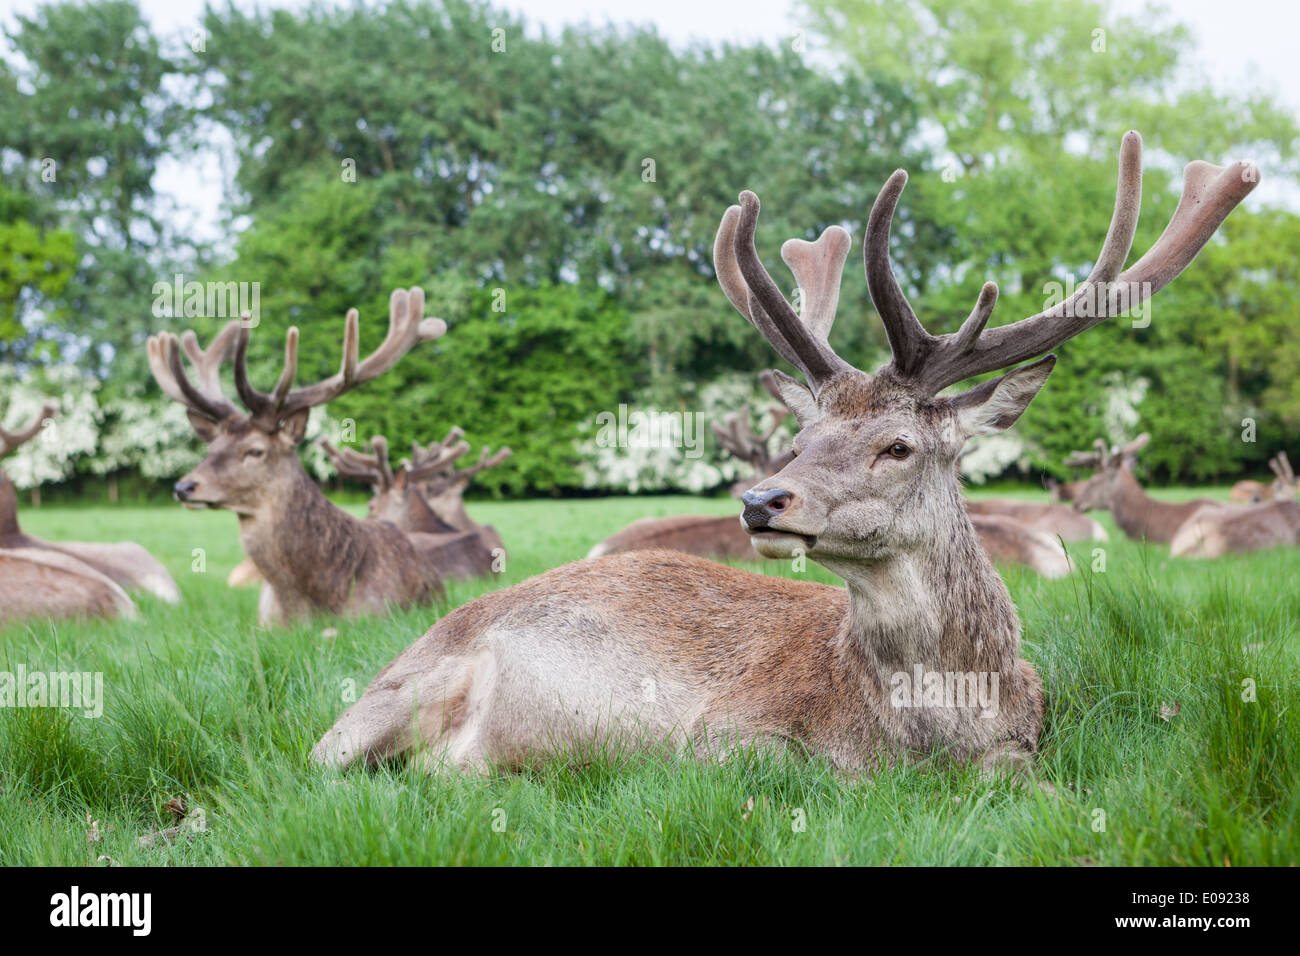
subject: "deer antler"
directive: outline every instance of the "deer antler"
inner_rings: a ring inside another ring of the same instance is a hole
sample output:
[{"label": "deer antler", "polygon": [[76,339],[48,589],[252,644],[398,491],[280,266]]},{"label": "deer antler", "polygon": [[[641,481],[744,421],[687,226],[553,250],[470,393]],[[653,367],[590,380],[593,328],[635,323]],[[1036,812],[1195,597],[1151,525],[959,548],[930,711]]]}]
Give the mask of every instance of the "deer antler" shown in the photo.
[{"label": "deer antler", "polygon": [[291,388],[297,367],[298,329],[291,326],[286,337],[284,369],[272,393],[266,394],[253,389],[248,379],[246,364],[249,331],[246,325],[240,324],[235,354],[235,386],[256,425],[273,431],[285,418],[309,408],[325,404],[392,368],[403,355],[419,342],[433,340],[445,333],[447,326],[441,318],[423,318],[424,292],[417,287],[409,290],[395,290],[390,297],[389,328],[384,341],[365,361],[358,362],[359,330],[359,314],[356,309],[349,310],[346,316],[340,372],[321,382],[295,389]]},{"label": "deer antler", "polygon": [[496,466],[512,455],[512,450],[505,446],[492,455],[487,445],[482,448],[477,464],[459,471],[455,469],[455,462],[470,450],[470,444],[463,439],[464,431],[457,426],[452,428],[441,443],[433,442],[425,449],[417,443],[412,443],[412,457],[406,465],[411,477],[420,481],[440,479],[447,482],[468,481],[483,470]]},{"label": "deer antler", "polygon": [[731,302],[768,340],[781,355],[800,369],[814,386],[851,367],[834,353],[827,340],[838,302],[840,276],[852,241],[847,232],[839,226],[828,227],[814,243],[792,238],[782,246],[782,256],[799,281],[803,315],[797,314],[764,268],[755,250],[754,239],[760,205],[756,194],[746,190],[740,194],[741,205],[727,208],[715,239],[714,263],[719,282]]},{"label": "deer antler", "polygon": [[1095,470],[1100,467],[1104,456],[1104,451],[1095,450],[1090,452],[1078,451],[1073,451],[1065,458],[1063,463],[1069,468],[1090,468]]},{"label": "deer antler", "polygon": [[[214,338],[206,350],[199,347],[197,336],[189,329],[179,338],[170,332],[149,337],[146,344],[149,366],[155,379],[164,393],[190,410],[217,423],[230,416],[239,414],[239,410],[222,392],[219,377],[220,366],[229,356],[240,331],[240,321],[234,320],[227,324]],[[185,373],[180,356],[182,348],[197,373],[199,386],[192,385]]]},{"label": "deer antler", "polygon": [[393,486],[394,476],[389,461],[389,454],[386,439],[382,436],[375,436],[370,440],[371,454],[366,455],[349,448],[338,449],[326,439],[320,439],[319,444],[331,459],[341,478],[368,483],[381,492]]},{"label": "deer antler", "polygon": [[[1183,197],[1159,240],[1131,267],[1121,273],[1135,234],[1141,194],[1141,137],[1131,130],[1121,142],[1117,193],[1110,226],[1091,274],[1074,295],[1043,312],[994,329],[985,329],[997,299],[997,284],[986,282],[969,317],[955,333],[931,336],[917,319],[893,273],[888,248],[892,218],[908,176],[900,169],[887,180],[870,212],[864,243],[864,262],[870,294],[886,330],[893,357],[889,367],[922,394],[930,396],[959,381],[1039,356],[1109,317],[1140,304],[1175,279],[1205,245],[1226,216],[1258,185],[1259,173],[1254,164],[1239,161],[1225,168],[1197,160],[1185,167]],[[814,243],[788,242],[782,252],[805,291],[803,318],[796,314],[762,266],[752,243],[759,210],[758,199],[748,191],[724,215],[715,241],[714,258],[719,281],[731,302],[759,329],[779,353],[801,369],[815,393],[829,379],[851,367],[831,350],[827,338],[838,291],[838,277],[848,250],[848,235],[832,226]]]},{"label": "deer antler", "polygon": [[32,439],[40,432],[45,422],[52,419],[59,406],[48,402],[43,404],[42,408],[33,421],[25,427],[12,431],[0,427],[0,457],[7,456]]}]

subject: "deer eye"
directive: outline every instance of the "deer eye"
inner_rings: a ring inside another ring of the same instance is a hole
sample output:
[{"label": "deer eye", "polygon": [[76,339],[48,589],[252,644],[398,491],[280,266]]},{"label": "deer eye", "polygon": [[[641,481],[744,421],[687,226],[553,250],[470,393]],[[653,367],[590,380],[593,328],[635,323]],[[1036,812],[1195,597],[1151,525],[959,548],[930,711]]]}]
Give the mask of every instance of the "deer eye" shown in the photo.
[{"label": "deer eye", "polygon": [[264,452],[263,449],[254,447],[255,448],[249,448],[244,450],[243,455],[244,458],[260,458],[264,456]]},{"label": "deer eye", "polygon": [[907,458],[911,454],[911,449],[906,445],[900,442],[895,442],[888,450],[888,454],[895,459],[900,460]]}]

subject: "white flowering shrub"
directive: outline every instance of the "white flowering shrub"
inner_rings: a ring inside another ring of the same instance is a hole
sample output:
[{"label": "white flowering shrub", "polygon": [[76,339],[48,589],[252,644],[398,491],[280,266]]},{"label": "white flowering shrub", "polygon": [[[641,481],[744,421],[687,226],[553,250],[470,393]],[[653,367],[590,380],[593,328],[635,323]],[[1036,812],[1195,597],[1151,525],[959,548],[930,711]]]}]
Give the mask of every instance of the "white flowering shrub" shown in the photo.
[{"label": "white flowering shrub", "polygon": [[0,369],[0,399],[3,403],[3,425],[10,430],[29,425],[48,401],[59,406],[54,418],[46,423],[40,434],[22,446],[0,464],[19,489],[30,489],[46,483],[60,482],[73,474],[78,460],[96,452],[102,415],[96,399],[97,381],[74,367],[65,366],[48,369],[41,376],[32,376],[23,382],[12,369]]},{"label": "white flowering shrub", "polygon": [[[769,420],[767,412],[775,400],[758,386],[754,375],[734,374],[711,382],[699,389],[692,407],[668,410],[634,402],[626,406],[626,411],[660,421],[666,426],[652,445],[631,443],[619,445],[601,441],[599,416],[585,421],[580,430],[590,436],[577,444],[584,488],[630,493],[674,490],[700,494],[749,476],[750,466],[731,457],[720,450],[709,423],[722,423],[727,414],[745,409],[764,430]],[[772,440],[772,447],[786,448],[793,438],[785,425]],[[683,435],[682,414],[691,416]],[[610,408],[608,415],[617,418],[620,410]],[[699,457],[688,447],[689,443],[699,449]]]},{"label": "white flowering shrub", "polygon": [[983,484],[990,478],[998,476],[1011,467],[1025,469],[1030,466],[1031,448],[1015,433],[1002,432],[982,438],[965,452],[960,461],[960,473],[974,484]]},{"label": "white flowering shrub", "polygon": [[103,475],[125,469],[136,468],[143,476],[154,479],[174,479],[188,471],[202,459],[204,446],[195,436],[183,406],[163,396],[156,396],[151,399],[127,397],[107,401],[103,408],[106,423],[98,454],[87,464],[92,473]]},{"label": "white flowering shrub", "polygon": [[1149,381],[1141,377],[1126,379],[1122,373],[1113,372],[1102,378],[1105,397],[1105,408],[1103,414],[1104,434],[1111,436],[1111,440],[1123,444],[1135,437],[1134,431],[1140,419],[1139,406],[1149,390]]}]

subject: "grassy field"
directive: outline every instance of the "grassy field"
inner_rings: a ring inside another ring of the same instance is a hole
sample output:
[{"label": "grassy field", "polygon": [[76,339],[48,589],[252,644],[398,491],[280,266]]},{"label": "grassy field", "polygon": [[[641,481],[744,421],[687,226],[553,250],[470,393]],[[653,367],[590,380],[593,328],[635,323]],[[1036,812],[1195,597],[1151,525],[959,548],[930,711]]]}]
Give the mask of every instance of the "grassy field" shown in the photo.
[{"label": "grassy field", "polygon": [[[1201,563],[1171,560],[1166,548],[1124,541],[1106,515],[1098,516],[1111,532],[1100,573],[1092,543],[1071,546],[1082,571],[1058,582],[1003,569],[1023,620],[1024,652],[1043,676],[1049,700],[1038,771],[1055,793],[920,764],[860,780],[839,779],[822,762],[765,755],[718,765],[608,757],[578,769],[560,765],[524,776],[426,778],[399,768],[336,775],[316,769],[306,759],[312,744],[377,671],[447,609],[440,605],[364,620],[323,620],[281,631],[256,626],[256,590],[228,590],[225,574],[241,557],[233,515],[162,508],[29,509],[21,514],[26,531],[48,538],[139,541],[170,567],[186,598],[177,608],[140,598],[141,618],[127,623],[41,622],[0,630],[0,670],[97,671],[105,675],[105,713],[98,720],[56,709],[0,709],[0,864],[1065,864],[1294,864],[1300,854],[1300,551],[1281,551]],[[734,501],[665,497],[474,504],[470,511],[499,528],[512,555],[501,579],[449,586],[449,607],[585,554],[590,545],[642,514],[737,513]],[[173,824],[163,805],[177,796],[201,811],[206,830],[146,848],[138,838]]]}]

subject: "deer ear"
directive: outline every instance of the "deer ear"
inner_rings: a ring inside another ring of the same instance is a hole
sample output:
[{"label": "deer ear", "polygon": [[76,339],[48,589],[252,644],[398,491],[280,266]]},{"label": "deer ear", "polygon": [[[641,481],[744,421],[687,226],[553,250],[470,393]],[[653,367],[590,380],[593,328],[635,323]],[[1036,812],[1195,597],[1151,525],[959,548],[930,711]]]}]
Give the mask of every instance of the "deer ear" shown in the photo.
[{"label": "deer ear", "polygon": [[187,410],[187,416],[192,427],[199,438],[206,443],[211,443],[219,434],[220,428],[218,423],[203,415],[191,410]]},{"label": "deer ear", "polygon": [[1032,364],[1015,369],[965,392],[952,399],[952,404],[957,413],[960,428],[967,437],[990,434],[1004,430],[1015,423],[1044,384],[1056,361],[1056,355],[1049,355]]},{"label": "deer ear", "polygon": [[773,370],[772,375],[781,399],[794,415],[800,428],[806,428],[819,419],[820,413],[813,395],[806,386],[792,377],[778,370]]},{"label": "deer ear", "polygon": [[278,430],[284,433],[295,446],[305,438],[310,411],[310,406],[294,413],[283,419]]}]

